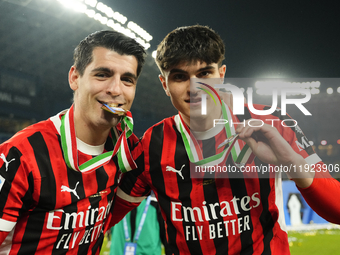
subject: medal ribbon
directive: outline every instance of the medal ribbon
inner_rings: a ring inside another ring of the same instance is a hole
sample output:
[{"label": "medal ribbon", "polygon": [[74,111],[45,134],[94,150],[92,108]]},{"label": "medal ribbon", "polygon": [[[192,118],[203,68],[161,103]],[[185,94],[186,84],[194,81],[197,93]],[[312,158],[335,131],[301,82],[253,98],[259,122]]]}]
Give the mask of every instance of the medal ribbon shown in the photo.
[{"label": "medal ribbon", "polygon": [[[176,124],[178,127],[180,132],[190,161],[195,164],[199,166],[210,166],[219,164],[231,153],[235,165],[239,167],[246,164],[251,163],[255,157],[251,150],[249,146],[242,141],[235,139],[232,142],[228,147],[221,152],[217,154],[207,158],[203,158],[203,154],[199,145],[196,139],[193,135],[189,128],[185,123],[182,118],[180,114],[175,117]],[[207,84],[199,82],[201,84],[207,87],[212,93],[209,94],[215,94],[219,101],[221,105],[222,111],[222,118],[228,121],[225,124],[225,130],[228,138],[236,134],[234,126],[229,126],[231,120],[234,124],[238,121],[235,116],[231,113],[229,109],[220,98],[218,94],[214,88]]]},{"label": "medal ribbon", "polygon": [[126,242],[132,242],[137,243],[138,240],[143,227],[143,225],[144,225],[148,210],[151,200],[151,196],[150,194],[146,200],[146,201],[143,213],[137,229],[137,231],[134,236],[130,238],[129,232],[128,231],[128,227],[127,223],[126,216],[123,218],[124,230],[125,238]]},{"label": "medal ribbon", "polygon": [[122,119],[121,123],[122,133],[120,134],[116,127],[111,129],[111,136],[114,147],[113,151],[106,152],[95,157],[80,165],[78,165],[78,152],[77,147],[75,130],[74,123],[74,106],[72,105],[70,109],[62,116],[61,121],[60,131],[62,148],[66,164],[70,168],[76,170],[85,172],[90,170],[95,169],[109,162],[113,156],[117,154],[118,162],[119,167],[122,172],[126,172],[136,168],[136,164],[133,159],[130,152],[128,145],[127,140],[131,135],[133,131],[133,121],[131,112],[128,110],[126,116]]}]

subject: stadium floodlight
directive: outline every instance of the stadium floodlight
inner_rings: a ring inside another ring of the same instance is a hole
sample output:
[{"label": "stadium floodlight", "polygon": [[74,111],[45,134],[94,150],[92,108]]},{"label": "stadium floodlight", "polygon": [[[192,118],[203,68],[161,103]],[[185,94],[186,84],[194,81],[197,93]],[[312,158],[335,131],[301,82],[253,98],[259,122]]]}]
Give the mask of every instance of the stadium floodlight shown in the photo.
[{"label": "stadium floodlight", "polygon": [[156,50],[152,52],[152,56],[155,60],[157,53],[157,51]]},{"label": "stadium floodlight", "polygon": [[[320,81],[306,82],[291,82],[283,80],[277,79],[279,80],[271,79],[270,80],[260,81],[255,82],[256,93],[260,95],[272,95],[272,90],[275,89],[281,90],[282,89],[290,89],[288,88],[297,89],[306,89],[310,90],[311,94],[319,94],[320,91],[319,88],[321,84]],[[289,92],[291,93],[287,93],[287,95],[299,95],[302,93],[294,92]]]},{"label": "stadium floodlight", "polygon": [[86,15],[91,18],[94,18],[96,13],[94,10],[89,10],[88,8],[85,12]]},{"label": "stadium floodlight", "polygon": [[327,88],[326,92],[328,93],[326,94],[333,94],[333,88],[329,87],[331,88]]},{"label": "stadium floodlight", "polygon": [[127,20],[127,18],[123,15],[118,12],[114,12],[113,14],[113,18],[122,24],[125,24]]},{"label": "stadium floodlight", "polygon": [[340,93],[340,87],[338,87],[337,90],[338,93]]},{"label": "stadium floodlight", "polygon": [[320,93],[320,90],[317,88],[313,88],[310,90],[312,95],[315,95]]},{"label": "stadium floodlight", "polygon": [[327,141],[326,140],[323,140],[320,142],[322,146],[323,144],[324,146],[327,145]]},{"label": "stadium floodlight", "polygon": [[151,46],[149,42],[154,38],[151,35],[138,25],[131,21],[124,27],[121,25],[125,25],[128,19],[123,15],[117,11],[113,11],[112,8],[96,0],[56,0],[60,3],[67,8],[77,12],[85,13],[88,17],[93,19],[105,25],[134,39],[142,45],[146,49],[150,48]]},{"label": "stadium floodlight", "polygon": [[97,4],[97,0],[85,0],[85,4],[89,5],[89,6],[94,8],[94,6],[95,8]]},{"label": "stadium floodlight", "polygon": [[71,9],[77,12],[85,13],[85,12],[87,9],[86,5],[76,0],[58,0],[61,4],[67,8]]},{"label": "stadium floodlight", "polygon": [[146,41],[150,41],[154,38],[143,29],[135,23],[131,21],[127,24],[127,27],[131,29],[131,30],[135,32],[145,39]]}]

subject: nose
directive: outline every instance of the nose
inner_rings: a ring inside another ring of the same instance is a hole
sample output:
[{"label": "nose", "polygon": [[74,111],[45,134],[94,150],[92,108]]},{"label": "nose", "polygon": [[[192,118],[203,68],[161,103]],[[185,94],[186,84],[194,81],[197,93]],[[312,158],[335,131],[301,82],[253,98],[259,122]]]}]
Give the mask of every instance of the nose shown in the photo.
[{"label": "nose", "polygon": [[119,76],[116,76],[112,77],[108,82],[106,90],[106,93],[111,95],[112,96],[116,96],[121,94],[122,92],[122,84],[121,80]]},{"label": "nose", "polygon": [[198,78],[195,76],[190,79],[190,93],[194,95],[194,94],[198,94],[197,95],[201,93],[202,92],[200,88],[203,86],[199,83],[200,81],[201,83],[202,79]]}]

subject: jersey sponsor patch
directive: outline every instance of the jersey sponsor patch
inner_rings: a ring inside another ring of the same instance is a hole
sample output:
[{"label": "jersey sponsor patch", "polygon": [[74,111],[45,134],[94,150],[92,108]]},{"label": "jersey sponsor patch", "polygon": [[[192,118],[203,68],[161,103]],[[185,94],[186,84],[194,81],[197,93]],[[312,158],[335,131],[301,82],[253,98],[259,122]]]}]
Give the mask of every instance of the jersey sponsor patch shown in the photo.
[{"label": "jersey sponsor patch", "polygon": [[0,192],[5,182],[5,178],[0,175]]}]

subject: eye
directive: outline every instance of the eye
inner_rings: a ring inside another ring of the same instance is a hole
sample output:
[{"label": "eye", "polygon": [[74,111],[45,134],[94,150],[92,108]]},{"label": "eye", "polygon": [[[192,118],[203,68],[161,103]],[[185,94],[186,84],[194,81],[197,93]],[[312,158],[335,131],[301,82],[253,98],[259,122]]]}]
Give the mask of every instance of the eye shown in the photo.
[{"label": "eye", "polygon": [[180,73],[176,73],[172,75],[172,79],[175,81],[186,81],[188,79],[187,75]]},{"label": "eye", "polygon": [[101,73],[103,72],[95,74],[95,77],[101,78],[105,78],[110,76],[106,73]]},{"label": "eye", "polygon": [[204,78],[209,77],[209,75],[213,72],[209,71],[204,71],[200,72],[197,76],[197,77]]},{"label": "eye", "polygon": [[132,85],[136,83],[135,81],[136,80],[131,77],[122,77],[121,80],[125,83],[131,84]]}]

